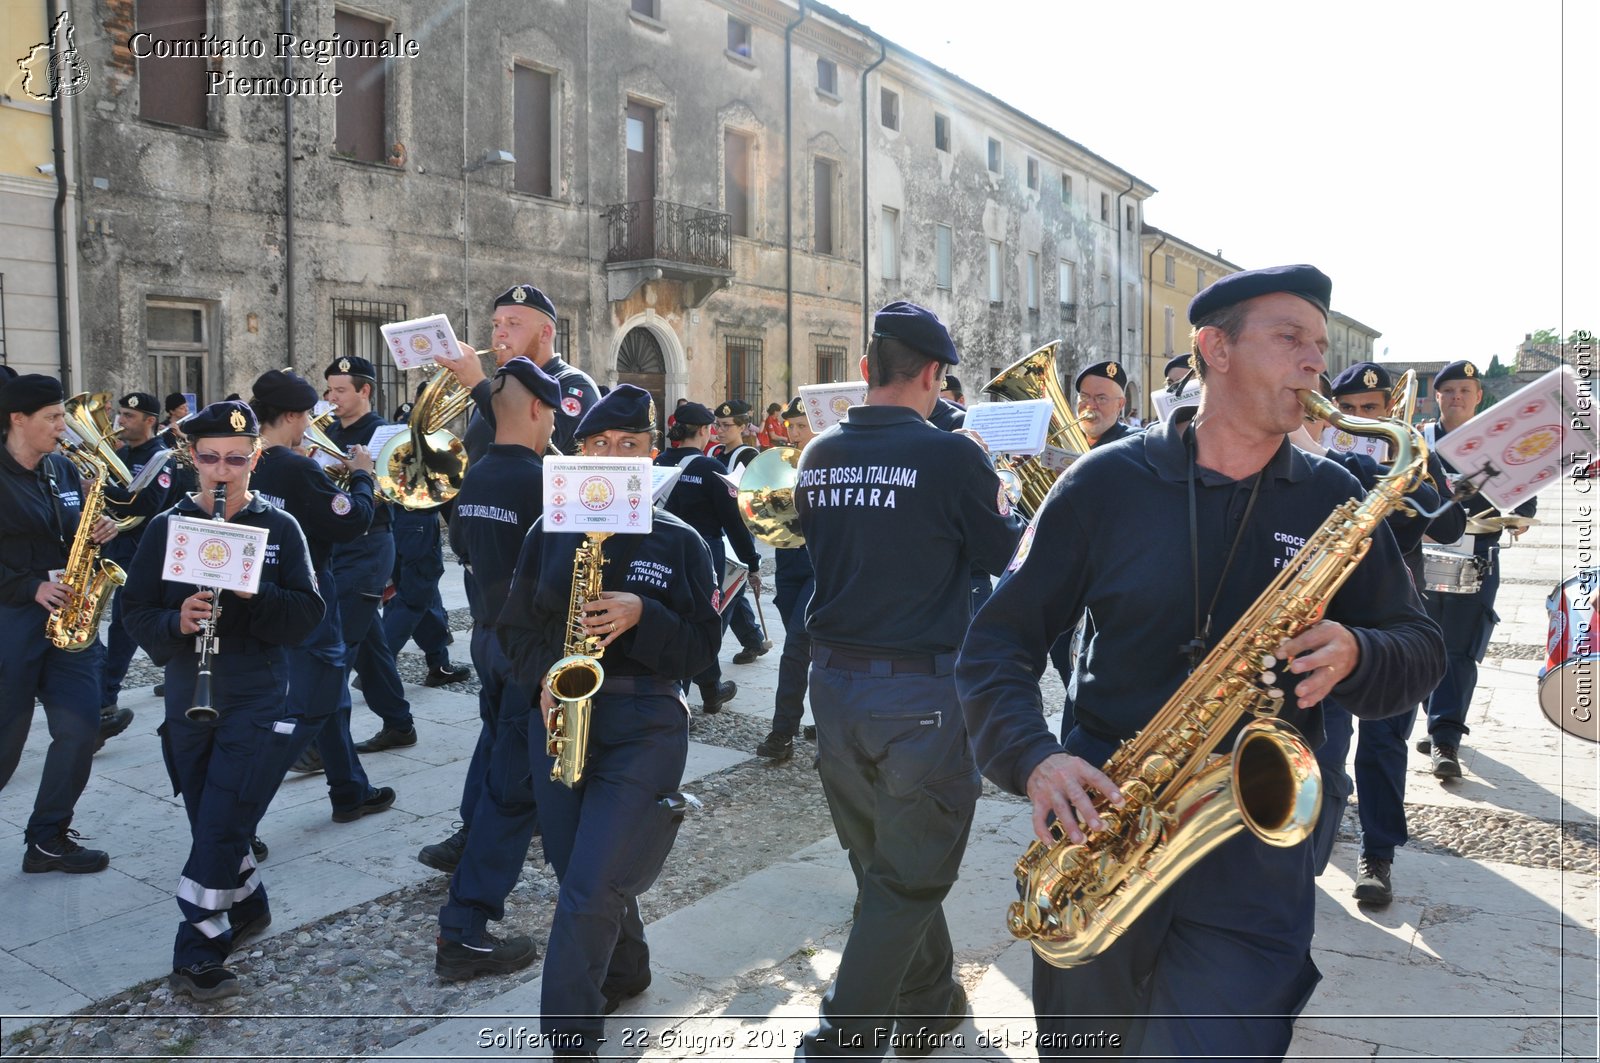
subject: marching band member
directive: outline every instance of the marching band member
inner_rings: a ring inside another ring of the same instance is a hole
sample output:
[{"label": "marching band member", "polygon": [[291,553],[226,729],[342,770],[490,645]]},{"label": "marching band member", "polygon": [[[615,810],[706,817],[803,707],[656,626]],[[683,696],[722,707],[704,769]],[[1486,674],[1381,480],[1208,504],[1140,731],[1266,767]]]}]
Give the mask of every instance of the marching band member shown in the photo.
[{"label": "marching band member", "polygon": [[[655,465],[683,467],[665,503],[665,507],[700,533],[710,550],[719,585],[725,562],[725,533],[737,558],[750,567],[749,581],[760,588],[760,558],[751,535],[738,510],[735,491],[723,480],[724,465],[717,459],[702,452],[711,435],[715,416],[702,404],[690,402],[678,407],[675,424],[668,434],[669,447],[655,458]],[[720,660],[713,659],[707,669],[693,678],[702,696],[702,711],[707,715],[716,714],[737,695],[737,683],[721,679]],[[732,604],[721,602],[724,631],[731,619]]]},{"label": "marching band member", "polygon": [[1078,412],[1081,426],[1092,447],[1100,447],[1135,433],[1120,418],[1126,404],[1124,385],[1126,380],[1125,370],[1116,361],[1102,361],[1088,366],[1077,375],[1074,381],[1074,389],[1078,396]]},{"label": "marching band member", "polygon": [[[544,963],[541,1027],[557,1058],[595,1058],[603,1033],[603,1016],[648,987],[651,972],[637,896],[653,883],[671,849],[682,814],[681,782],[687,756],[688,728],[679,682],[702,671],[716,654],[722,628],[713,602],[717,582],[708,548],[698,532],[658,507],[649,535],[614,535],[605,541],[604,594],[584,608],[584,629],[603,638],[605,683],[594,698],[586,779],[575,790],[550,780],[551,757],[535,753],[533,777],[544,851],[561,884]],[[541,520],[526,537],[498,631],[516,681],[528,690],[539,689],[546,722],[555,703],[542,683],[551,665],[564,655],[574,557],[583,536],[546,530]],[[623,383],[589,410],[576,431],[586,457],[650,457],[658,421],[648,392]],[[531,960],[531,941],[498,945],[490,956],[505,950],[508,969]]]},{"label": "marching band member", "polygon": [[[0,790],[11,780],[27,740],[36,698],[43,703],[51,737],[34,806],[24,831],[24,872],[90,873],[104,870],[110,862],[107,852],[82,848],[71,825],[74,808],[88,781],[99,732],[101,646],[97,641],[77,653],[56,647],[46,635],[48,616],[66,603],[73,589],[58,579],[77,533],[82,501],[80,478],[73,462],[55,452],[66,428],[61,384],[54,377],[28,374],[0,382],[0,619],[0,640],[6,648],[0,663]],[[105,544],[116,534],[115,524],[103,515],[92,531],[93,542]]]},{"label": "marching band member", "polygon": [[1186,353],[1171,357],[1164,366],[1164,377],[1166,386],[1170,388],[1178,384],[1191,374],[1190,355]]},{"label": "marching band member", "polygon": [[[171,988],[201,1001],[239,994],[238,977],[224,965],[232,948],[267,929],[272,916],[251,848],[251,837],[294,752],[299,712],[287,703],[288,648],[306,640],[325,614],[304,537],[294,518],[249,491],[247,483],[258,452],[258,424],[248,405],[235,400],[212,404],[187,420],[185,430],[199,474],[199,491],[153,519],[134,559],[125,590],[127,627],[156,664],[165,666],[166,720],[158,730],[174,791],[181,796],[191,825],[192,845],[178,883],[177,900],[183,916],[175,939]],[[269,531],[256,593],[197,591],[193,585],[165,580],[168,522],[176,517],[205,521],[213,516],[213,493],[220,484],[226,491],[225,516],[230,522]],[[217,666],[210,684],[215,720],[192,720],[187,712],[195,703],[199,656],[196,637],[215,611]]]},{"label": "marching band member", "polygon": [[468,769],[461,805],[462,827],[450,840],[424,848],[420,862],[452,872],[448,901],[440,912],[436,970],[443,979],[458,979],[505,969],[485,939],[487,921],[503,919],[504,903],[522,870],[537,821],[531,776],[536,738],[542,754],[544,730],[533,723],[535,690],[515,682],[493,626],[503,608],[526,533],[543,509],[542,455],[552,433],[562,394],[557,383],[529,360],[517,356],[498,368],[492,382],[496,440],[470,468],[455,500],[450,539],[456,556],[474,573],[468,585],[472,627],[472,655],[481,683],[479,702],[482,730]]},{"label": "marching band member", "polygon": [[[723,402],[714,410],[717,443],[704,451],[722,463],[728,472],[732,473],[749,464],[760,452],[754,444],[756,434],[751,422],[751,405],[738,399]],[[772,649],[772,643],[758,622],[749,596],[741,586],[735,593],[732,602],[722,605],[725,628],[731,627],[742,648],[732,659],[735,664],[749,664]],[[759,562],[752,564],[741,554],[741,560],[750,565],[750,586],[755,595],[760,593]],[[705,528],[690,518],[685,516],[705,533]]]},{"label": "marching band member", "polygon": [[805,1035],[795,1056],[883,1055],[892,1023],[899,1054],[925,1055],[966,1016],[966,996],[953,974],[953,951],[941,903],[957,876],[981,785],[954,687],[955,653],[970,619],[971,568],[1002,572],[1022,529],[983,450],[928,423],[947,369],[961,361],[946,328],[930,310],[907,302],[892,302],[879,311],[860,370],[868,385],[865,405],[850,408],[844,422],[813,439],[801,459],[795,503],[815,570],[815,587],[805,622],[813,645],[810,696],[817,727],[819,772],[841,845],[848,851],[861,902],[833,986],[822,1000],[819,1026]]},{"label": "marching band member", "polygon": [[[1481,572],[1478,590],[1471,594],[1429,594],[1425,601],[1430,616],[1442,627],[1448,651],[1448,665],[1443,680],[1427,699],[1429,740],[1419,743],[1419,751],[1430,753],[1433,774],[1442,780],[1461,776],[1459,745],[1463,736],[1471,732],[1465,722],[1476,686],[1478,670],[1498,618],[1494,606],[1500,580],[1499,559],[1501,531],[1472,535],[1470,546]],[[1433,386],[1440,419],[1423,426],[1430,449],[1448,433],[1471,419],[1485,395],[1474,363],[1462,360],[1449,363],[1434,376]],[[1481,495],[1474,495],[1464,503],[1468,516],[1495,514],[1495,506]],[[1532,498],[1513,510],[1516,516],[1533,517],[1537,511],[1537,500]],[[1445,469],[1453,481],[1459,471],[1446,460]],[[1526,530],[1513,529],[1513,540]]]},{"label": "marching band member", "polygon": [[[395,549],[389,505],[379,503],[367,532],[356,540],[334,546],[332,568],[339,596],[339,612],[348,649],[347,666],[360,676],[365,703],[384,723],[378,732],[355,746],[357,753],[372,753],[417,743],[412,713],[397,671],[394,650],[387,643],[378,609],[392,572]],[[345,450],[368,444],[377,428],[387,423],[371,407],[376,388],[375,369],[367,359],[354,356],[339,358],[325,370],[329,398],[336,416],[327,434],[334,443]],[[348,686],[341,689],[340,712],[351,704]]]},{"label": "marching band member", "polygon": [[[1323,367],[1331,281],[1314,267],[1301,265],[1242,272],[1220,279],[1194,298],[1189,311],[1203,396],[1197,414],[1183,409],[1142,435],[1092,452],[1069,467],[1050,493],[990,600],[968,629],[956,676],[981,768],[997,785],[1032,799],[1035,836],[1053,846],[1052,817],[1072,843],[1104,825],[1089,794],[1120,806],[1123,794],[1098,766],[1146,724],[1337,505],[1360,490],[1346,471],[1293,448],[1286,437],[1303,422],[1296,389],[1315,389]],[[1110,1053],[1180,1057],[1281,1057],[1290,1043],[1294,1019],[1320,977],[1309,954],[1315,900],[1310,845],[1272,848],[1243,831],[1201,859],[1129,925],[1117,941],[1085,963],[1062,970],[1035,956],[1033,993],[1043,1058],[1067,1057],[1076,1036]],[[1389,530],[1380,526],[1371,537],[1370,553],[1327,607],[1326,617],[1280,648],[1294,682],[1281,715],[1316,743],[1321,734],[1319,703],[1330,694],[1371,718],[1401,712],[1427,689],[1443,665],[1438,631],[1421,610]],[[1037,680],[1050,644],[1088,610],[1095,619],[1077,669],[1073,729],[1058,740],[1046,726]],[[1169,572],[1126,562],[1148,556],[1179,560],[1188,571],[1175,588]]]},{"label": "marching band member", "polygon": [[[754,749],[757,755],[773,761],[786,761],[792,757],[794,738],[799,734],[804,714],[812,645],[806,630],[805,617],[814,590],[815,574],[807,548],[803,545],[774,549],[774,602],[785,628],[785,643],[780,658],[771,733]],[[798,397],[794,397],[783,412],[784,429],[790,445],[803,450],[815,436]]]},{"label": "marching band member", "polygon": [[[161,457],[167,468],[135,498],[116,507],[120,516],[143,516],[145,520],[123,531],[102,551],[101,556],[126,568],[133,558],[149,518],[167,507],[170,502],[176,477],[176,458],[156,435],[158,402],[150,393],[134,392],[121,397],[116,417],[121,445],[115,451],[134,478],[140,476],[149,461]],[[122,595],[113,599],[102,680],[101,743],[125,730],[132,722],[133,712],[118,705],[122,683],[137,646],[122,624]],[[124,503],[126,492],[116,484],[107,487],[107,497],[114,502]]]},{"label": "marching band member", "polygon": [[391,807],[396,793],[391,787],[373,788],[356,754],[351,734],[348,697],[341,698],[347,678],[347,649],[331,558],[336,545],[356,541],[367,532],[375,512],[373,458],[360,444],[350,449],[348,486],[339,489],[312,458],[297,452],[319,397],[310,382],[291,372],[272,370],[256,378],[250,404],[259,421],[263,446],[248,483],[253,492],[294,517],[306,538],[309,557],[325,607],[320,624],[301,642],[288,647],[288,703],[303,714],[291,749],[296,770],[304,767],[296,758],[315,757],[315,767],[325,773],[334,822],[350,822]]}]

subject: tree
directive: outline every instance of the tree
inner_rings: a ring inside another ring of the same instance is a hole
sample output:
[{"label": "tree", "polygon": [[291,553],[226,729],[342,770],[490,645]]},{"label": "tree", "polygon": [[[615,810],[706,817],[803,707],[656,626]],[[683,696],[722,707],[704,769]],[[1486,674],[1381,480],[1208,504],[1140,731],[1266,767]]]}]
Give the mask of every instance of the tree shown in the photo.
[{"label": "tree", "polygon": [[1512,370],[1501,363],[1498,354],[1493,355],[1490,363],[1484,374],[1484,378],[1489,378],[1508,377],[1512,375]]},{"label": "tree", "polygon": [[1557,345],[1563,342],[1559,333],[1556,329],[1540,329],[1533,333],[1529,342],[1535,345]]}]

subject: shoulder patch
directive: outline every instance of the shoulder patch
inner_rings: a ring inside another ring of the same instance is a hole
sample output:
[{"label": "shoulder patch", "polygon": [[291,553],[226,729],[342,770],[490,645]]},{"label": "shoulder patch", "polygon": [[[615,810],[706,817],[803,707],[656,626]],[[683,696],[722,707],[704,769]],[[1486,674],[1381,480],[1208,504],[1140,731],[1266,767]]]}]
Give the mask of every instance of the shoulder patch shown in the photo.
[{"label": "shoulder patch", "polygon": [[336,515],[343,516],[349,514],[352,509],[352,504],[348,495],[341,493],[337,493],[333,498],[330,504],[333,511]]},{"label": "shoulder patch", "polygon": [[1007,568],[1007,572],[1013,572],[1019,569],[1026,560],[1030,552],[1035,532],[1036,520],[1030,522],[1022,535],[1015,553]]},{"label": "shoulder patch", "polygon": [[563,412],[569,416],[576,417],[582,413],[582,405],[579,398],[570,395],[562,399],[561,405]]},{"label": "shoulder patch", "polygon": [[997,499],[997,508],[1000,515],[1004,517],[1010,515],[1012,508],[1010,499],[1008,495],[1004,481],[1000,481]]},{"label": "shoulder patch", "polygon": [[711,601],[714,611],[721,612],[721,592],[720,588],[713,588],[711,595]]},{"label": "shoulder patch", "polygon": [[584,390],[580,387],[570,387],[566,390],[568,394],[574,396],[582,396]]},{"label": "shoulder patch", "polygon": [[171,476],[169,472],[164,471],[157,477],[157,482],[162,489],[166,489],[170,488],[172,481]]}]

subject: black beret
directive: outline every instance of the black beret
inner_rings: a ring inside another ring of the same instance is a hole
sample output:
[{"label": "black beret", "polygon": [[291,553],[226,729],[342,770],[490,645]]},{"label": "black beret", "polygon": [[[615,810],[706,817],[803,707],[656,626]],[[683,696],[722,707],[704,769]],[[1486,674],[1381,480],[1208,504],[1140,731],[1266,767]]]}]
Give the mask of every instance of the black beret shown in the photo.
[{"label": "black beret", "polygon": [[0,414],[20,413],[31,414],[46,406],[63,402],[64,396],[61,384],[56,378],[40,374],[22,374],[8,381],[0,389]]},{"label": "black beret", "polygon": [[873,336],[897,339],[926,357],[950,365],[959,364],[960,359],[947,328],[931,310],[904,300],[891,302],[878,311],[874,319]]},{"label": "black beret", "polygon": [[409,401],[399,404],[390,420],[393,423],[399,424],[408,422],[414,403]]},{"label": "black beret", "polygon": [[656,412],[653,399],[648,391],[631,384],[620,384],[587,410],[577,426],[575,435],[579,440],[611,430],[654,433],[656,429]]},{"label": "black beret", "polygon": [[119,401],[119,406],[131,409],[152,416],[157,416],[159,404],[152,394],[141,392],[132,392],[122,397]]},{"label": "black beret", "polygon": [[348,356],[337,359],[327,367],[324,374],[325,379],[335,375],[348,375],[354,377],[361,377],[376,380],[376,373],[371,362],[359,356]]},{"label": "black beret", "polygon": [[1470,380],[1477,381],[1480,375],[1474,364],[1466,360],[1459,360],[1448,364],[1436,374],[1433,380],[1433,387],[1436,391],[1444,383],[1455,380]]},{"label": "black beret", "polygon": [[946,374],[944,384],[944,390],[948,390],[956,394],[964,394],[961,382],[958,377],[953,374]]},{"label": "black beret", "polygon": [[731,417],[744,416],[751,413],[751,406],[743,400],[727,400],[715,408],[716,417]]},{"label": "black beret", "polygon": [[257,378],[252,387],[252,398],[257,404],[294,412],[309,411],[317,405],[319,398],[318,393],[314,386],[303,378],[287,370],[270,370]]},{"label": "black beret", "polygon": [[1120,388],[1126,389],[1126,372],[1116,361],[1102,361],[1088,366],[1077,375],[1074,381],[1074,391],[1080,391],[1084,380],[1090,377],[1099,377],[1109,380]]},{"label": "black beret", "polygon": [[0,382],[11,380],[16,378],[18,374],[8,365],[0,364]]},{"label": "black beret", "polygon": [[1389,392],[1393,386],[1392,378],[1385,368],[1373,362],[1358,362],[1351,365],[1337,375],[1331,382],[1331,398],[1373,391]]},{"label": "black beret", "polygon": [[556,318],[556,310],[552,300],[536,287],[526,284],[521,284],[512,287],[498,297],[493,304],[494,309],[505,306],[520,306],[529,307],[545,314],[554,322]]},{"label": "black beret", "polygon": [[524,386],[541,402],[555,409],[561,409],[561,389],[558,383],[531,360],[521,355],[510,359],[496,371],[495,377],[512,377]]},{"label": "black beret", "polygon": [[1326,318],[1331,300],[1331,280],[1313,265],[1295,264],[1234,273],[1218,279],[1194,297],[1187,308],[1190,325],[1197,325],[1202,319],[1219,310],[1262,295],[1284,292],[1298,296],[1313,304]]},{"label": "black beret", "polygon": [[802,404],[801,398],[798,396],[792,398],[781,414],[781,419],[786,421],[800,418],[806,416]]},{"label": "black beret", "polygon": [[1163,371],[1163,376],[1169,374],[1176,368],[1181,368],[1187,372],[1192,370],[1191,356],[1188,354],[1183,354],[1172,357],[1166,364]]},{"label": "black beret", "polygon": [[259,428],[256,416],[246,403],[236,400],[224,400],[207,406],[199,412],[185,419],[182,423],[183,434],[191,439],[223,437],[255,437],[259,435]]},{"label": "black beret", "polygon": [[165,412],[170,413],[187,403],[187,397],[182,393],[172,393],[167,395],[164,404],[164,408]]},{"label": "black beret", "polygon": [[674,414],[675,423],[692,426],[712,425],[716,420],[711,410],[702,404],[690,401],[685,403],[678,407]]}]

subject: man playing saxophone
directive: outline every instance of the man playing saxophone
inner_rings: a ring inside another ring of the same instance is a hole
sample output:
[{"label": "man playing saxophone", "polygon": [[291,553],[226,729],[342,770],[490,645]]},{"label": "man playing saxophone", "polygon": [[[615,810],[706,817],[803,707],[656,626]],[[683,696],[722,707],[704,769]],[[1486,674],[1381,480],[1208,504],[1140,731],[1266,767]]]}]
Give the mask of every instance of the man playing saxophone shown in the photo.
[{"label": "man playing saxophone", "polygon": [[[104,650],[96,638],[75,652],[56,646],[46,635],[47,620],[82,589],[63,584],[60,574],[78,537],[84,487],[75,464],[55,451],[66,430],[62,387],[53,377],[28,373],[0,384],[0,599],[0,641],[6,649],[0,664],[0,789],[4,788],[18,765],[30,728],[36,696],[43,704],[51,736],[34,807],[25,829],[24,872],[96,873],[109,865],[108,853],[79,846],[71,826],[75,804],[87,785],[100,728],[100,672]],[[106,543],[117,533],[115,523],[102,515],[87,532],[93,545]]]},{"label": "man playing saxophone", "polygon": [[[596,638],[604,652],[604,683],[593,698],[585,779],[576,789],[551,780],[552,758],[541,744],[534,751],[532,771],[545,857],[557,873],[560,888],[544,963],[541,1030],[558,1059],[596,1057],[606,1014],[646,989],[652,980],[638,897],[653,883],[671,849],[683,811],[679,789],[688,753],[688,711],[679,691],[679,682],[704,670],[716,652],[722,634],[710,553],[700,535],[678,518],[657,507],[648,535],[615,534],[604,541],[603,592],[571,618],[575,557],[585,535],[547,531],[541,520],[527,534],[497,631],[517,685],[540,694],[547,726],[555,703],[543,682],[551,666],[565,655],[570,618]],[[590,409],[577,428],[583,456],[650,458],[657,428],[655,406],[647,391],[624,383]],[[508,970],[532,958],[525,938],[517,952],[504,943]]]},{"label": "man playing saxophone", "polygon": [[[1065,472],[1036,516],[999,586],[968,632],[955,673],[981,769],[993,782],[1032,799],[1034,832],[1044,846],[1054,844],[1050,819],[1072,844],[1103,837],[1109,810],[1129,804],[1130,780],[1109,778],[1098,767],[1148,723],[1287,567],[1337,506],[1363,494],[1353,477],[1334,464],[1293,449],[1285,437],[1302,423],[1301,390],[1315,390],[1325,357],[1331,280],[1303,264],[1230,274],[1195,297],[1189,312],[1203,393],[1197,413],[1184,410],[1145,433],[1096,449]],[[1125,1054],[1196,1058],[1281,1056],[1291,1043],[1293,1021],[1320,977],[1310,955],[1314,901],[1311,845],[1267,843],[1243,831],[1217,845],[1128,920],[1117,938],[1091,920],[1085,933],[1100,935],[1104,947],[1064,970],[1035,957],[1033,992],[1042,1059],[1068,1055],[1076,1043]],[[1276,648],[1278,715],[1316,745],[1322,734],[1320,703],[1329,695],[1373,719],[1405,711],[1428,690],[1444,665],[1440,632],[1423,613],[1389,529],[1372,528],[1370,552],[1325,604],[1324,617]],[[1036,680],[1052,642],[1087,611],[1095,620],[1076,669],[1075,725],[1058,740],[1047,727]],[[1169,847],[1183,845],[1182,828],[1157,821]],[[1135,562],[1152,556],[1173,560],[1161,570]],[[1238,663],[1251,670],[1270,667],[1263,659]],[[1215,749],[1232,750],[1229,732]]]}]

